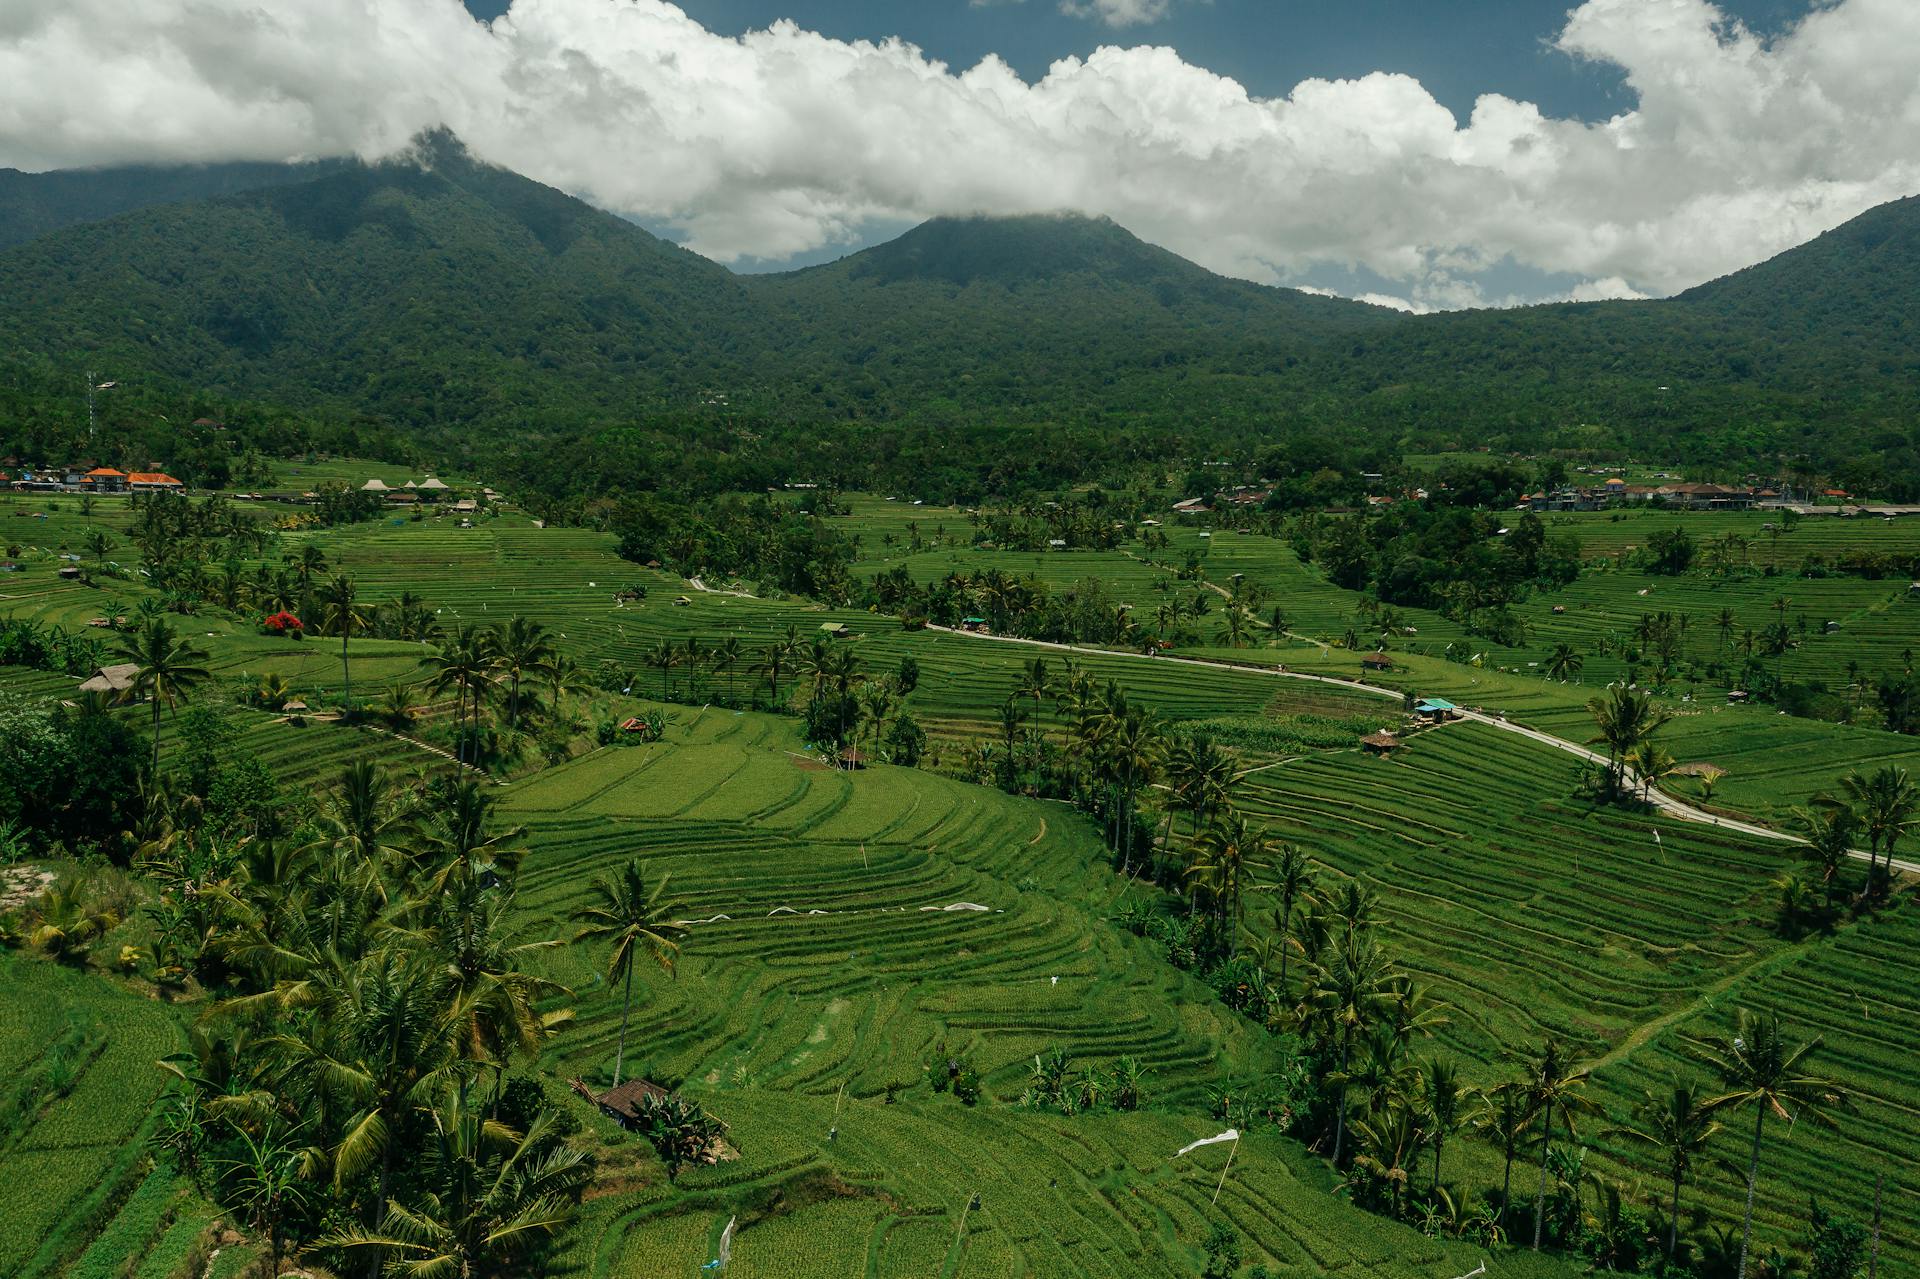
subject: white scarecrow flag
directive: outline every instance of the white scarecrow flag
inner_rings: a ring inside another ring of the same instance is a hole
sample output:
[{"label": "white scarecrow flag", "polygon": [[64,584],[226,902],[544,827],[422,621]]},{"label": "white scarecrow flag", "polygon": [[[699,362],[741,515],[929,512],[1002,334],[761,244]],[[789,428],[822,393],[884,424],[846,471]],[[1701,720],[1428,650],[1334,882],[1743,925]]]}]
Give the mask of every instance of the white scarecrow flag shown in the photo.
[{"label": "white scarecrow flag", "polygon": [[735,1231],[737,1217],[731,1217],[722,1234],[715,1259],[705,1264],[701,1269],[717,1271],[723,1269],[730,1261],[731,1244]]},{"label": "white scarecrow flag", "polygon": [[1224,1166],[1212,1200],[1216,1204],[1237,1150],[1240,1135],[1236,1129],[1230,1128],[1212,1137],[1197,1140],[1180,1149],[1173,1158],[1179,1158],[1198,1148],[1218,1144],[1232,1142],[1232,1148]]},{"label": "white scarecrow flag", "polygon": [[1179,1158],[1198,1148],[1228,1142],[1237,1142],[1240,1136],[1236,1129],[1229,1128],[1218,1135],[1197,1140],[1181,1148],[1174,1157]]}]

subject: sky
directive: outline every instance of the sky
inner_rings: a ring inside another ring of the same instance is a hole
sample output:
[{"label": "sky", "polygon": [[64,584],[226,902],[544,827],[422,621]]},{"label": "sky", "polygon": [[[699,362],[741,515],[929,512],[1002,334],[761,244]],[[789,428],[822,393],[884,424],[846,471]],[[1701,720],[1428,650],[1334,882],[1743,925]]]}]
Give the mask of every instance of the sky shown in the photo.
[{"label": "sky", "polygon": [[95,164],[396,155],[424,128],[448,126],[479,156],[566,190],[740,270],[826,261],[941,214],[1099,213],[1220,273],[1426,310],[1553,300],[1666,295],[1775,254],[1886,200],[1920,191],[1920,0],[1407,0],[511,0],[0,0],[0,165],[33,170]]}]

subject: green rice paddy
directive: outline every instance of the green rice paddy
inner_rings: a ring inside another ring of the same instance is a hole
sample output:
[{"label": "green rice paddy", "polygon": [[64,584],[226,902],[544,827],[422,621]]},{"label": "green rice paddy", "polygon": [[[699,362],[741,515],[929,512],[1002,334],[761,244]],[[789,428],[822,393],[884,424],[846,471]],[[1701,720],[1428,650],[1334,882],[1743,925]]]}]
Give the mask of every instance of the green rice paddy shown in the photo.
[{"label": "green rice paddy", "polygon": [[[1334,1196],[1323,1164],[1269,1134],[1244,1141],[1224,1182],[1220,1147],[1175,1162],[1172,1151],[1219,1128],[1203,1107],[1207,1087],[1271,1067],[1272,1042],[1112,920],[1124,891],[1083,817],[916,770],[822,770],[786,718],[667,704],[664,742],[591,752],[500,789],[505,815],[529,828],[520,904],[531,933],[559,939],[594,878],[633,858],[669,882],[692,928],[677,974],[646,973],[629,1044],[629,1067],[681,1086],[727,1123],[739,1158],[668,1182],[652,1167],[591,1200],[565,1248],[574,1275],[694,1274],[735,1216],[732,1275],[1191,1275],[1210,1224],[1231,1223],[1248,1257],[1286,1274],[1454,1276],[1482,1257],[1359,1212]],[[1381,894],[1392,951],[1452,1007],[1436,1043],[1481,1083],[1502,1077],[1507,1055],[1555,1033],[1597,1066],[1594,1093],[1617,1120],[1642,1089],[1689,1074],[1694,1048],[1727,1030],[1738,1006],[1778,1009],[1800,1034],[1825,1034],[1822,1068],[1847,1082],[1855,1104],[1835,1131],[1801,1128],[1770,1143],[1761,1228],[1782,1233],[1816,1190],[1860,1216],[1884,1172],[1890,1223],[1920,1219],[1914,907],[1794,943],[1771,929],[1775,877],[1794,863],[1788,846],[1586,803],[1573,757],[1467,721],[1420,733],[1389,760],[1330,742],[1302,752],[1249,752],[1238,803],[1271,832],[1307,848],[1325,876],[1358,878]],[[1308,642],[1191,652],[1248,669],[1054,650],[903,626],[885,615],[707,593],[616,559],[606,534],[535,526],[508,513],[463,529],[443,518],[293,534],[275,552],[312,540],[375,601],[409,590],[451,624],[536,617],[580,665],[630,674],[635,711],[660,689],[643,655],[661,639],[762,642],[840,621],[868,673],[920,664],[909,710],[946,741],[984,734],[1030,658],[1076,663],[1172,721],[1274,721],[1290,715],[1399,718],[1396,698],[1276,677],[1274,667],[1359,681],[1358,653]],[[58,1274],[100,1240],[137,1240],[138,1274],[167,1275],[194,1237],[125,1152],[161,1083],[149,1063],[178,1041],[175,1013],[92,978],[0,954],[0,1074],[21,1079],[74,1034],[89,1053],[70,1093],[18,1115],[0,1135],[0,1169],[76,1189],[68,1196],[14,1197],[0,1222],[0,1274]],[[1662,608],[1694,615],[1689,652],[1709,657],[1720,606],[1764,626],[1777,594],[1838,629],[1785,656],[1787,673],[1825,677],[1851,659],[1875,671],[1920,633],[1903,581],[1658,578],[1609,571],[1528,603],[1529,644],[1465,666],[1436,654],[1471,637],[1439,615],[1404,609],[1397,669],[1369,683],[1479,706],[1577,743],[1593,732],[1584,704],[1616,672],[1592,656],[1579,684],[1547,681],[1531,663],[1558,641],[1584,646]],[[1776,824],[1851,768],[1920,764],[1915,739],[1735,706],[1705,685],[1673,692],[1667,749],[1726,769],[1714,805]],[[991,566],[1061,584],[1099,576],[1116,595],[1150,600],[1170,574],[1129,552],[975,552],[963,513],[856,499],[863,572],[903,563],[917,579]],[[18,501],[51,513],[0,518],[40,537],[0,585],[0,610],[74,628],[146,590],[137,578],[93,586],[58,580],[54,547],[85,535],[71,504]],[[1203,547],[1209,581],[1258,580],[1303,637],[1337,638],[1359,604],[1272,539],[1221,531]],[[241,741],[288,786],[316,787],[362,756],[405,771],[436,764],[418,748],[370,732],[245,712]],[[338,643],[265,639],[246,621],[214,613],[183,619],[227,691],[272,671],[306,694],[338,687]],[[1058,1046],[1083,1065],[1136,1056],[1150,1072],[1145,1111],[1066,1118],[1013,1110],[1035,1054]],[[543,1062],[555,1082],[609,1070],[621,1007],[584,950],[555,957],[579,1014]],[[421,645],[352,640],[356,689],[420,678]],[[974,1109],[926,1087],[923,1066],[937,1053],[970,1058],[987,1093]],[[1593,1122],[1582,1130],[1600,1167],[1638,1185],[1655,1175]],[[1891,537],[1907,525],[1810,520],[1780,541]],[[1736,1179],[1713,1168],[1693,1194],[1724,1223],[1738,1210]],[[1899,1223],[1885,1237],[1889,1273],[1920,1265],[1920,1238]],[[7,670],[0,686],[34,696],[65,696],[71,679]],[[915,554],[879,542],[911,521],[956,540]],[[1659,525],[1582,521],[1596,553]],[[1565,1275],[1561,1263],[1503,1252],[1500,1274]],[[580,1108],[593,1139],[635,1156],[601,1119]],[[95,1218],[80,1197],[105,1184],[118,1205]],[[702,678],[710,692],[755,679],[746,669]],[[1172,529],[1177,563],[1196,532]],[[1476,1174],[1491,1156],[1461,1147]]]}]

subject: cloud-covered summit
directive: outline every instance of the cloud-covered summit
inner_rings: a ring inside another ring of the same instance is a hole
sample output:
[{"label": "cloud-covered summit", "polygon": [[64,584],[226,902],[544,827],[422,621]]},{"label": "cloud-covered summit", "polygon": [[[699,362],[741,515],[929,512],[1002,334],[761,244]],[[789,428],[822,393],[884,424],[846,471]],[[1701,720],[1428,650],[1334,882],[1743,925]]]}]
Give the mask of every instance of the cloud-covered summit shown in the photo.
[{"label": "cloud-covered summit", "polygon": [[[1461,123],[1414,79],[1390,73],[1301,82],[1283,97],[1259,98],[1164,47],[1103,47],[1027,83],[996,57],[955,69],[900,41],[837,41],[784,21],[735,39],[714,34],[665,0],[519,0],[494,23],[476,22],[456,0],[339,0],[323,5],[231,0],[25,0],[0,16],[0,163],[20,167],[391,154],[422,129],[445,124],[482,156],[617,211],[678,230],[690,247],[721,260],[780,258],[858,239],[863,227],[947,214],[1078,210],[1107,216],[1220,272],[1274,282],[1304,281],[1329,268],[1379,282],[1371,291],[1422,308],[1505,300],[1496,280],[1516,267],[1570,282],[1563,291],[1584,297],[1668,293],[1767,256],[1887,199],[1920,190],[1920,7],[1909,0],[1837,0],[1769,40],[1747,31],[1704,0],[1588,0],[1570,13],[1553,44],[1567,56],[1620,67],[1637,104],[1601,123],[1550,118],[1531,104],[1488,93]],[[1114,14],[1146,10],[1134,0],[1107,0]]]}]

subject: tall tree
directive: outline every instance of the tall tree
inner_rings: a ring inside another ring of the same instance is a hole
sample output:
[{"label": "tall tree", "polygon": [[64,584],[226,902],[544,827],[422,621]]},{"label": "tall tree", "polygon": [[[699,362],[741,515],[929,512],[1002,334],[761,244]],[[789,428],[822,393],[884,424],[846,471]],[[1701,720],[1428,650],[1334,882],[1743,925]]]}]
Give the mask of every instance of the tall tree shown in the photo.
[{"label": "tall tree", "polygon": [[428,1187],[416,1206],[388,1201],[378,1227],[340,1230],[320,1240],[323,1245],[368,1254],[384,1262],[388,1274],[455,1279],[498,1279],[526,1272],[528,1254],[556,1234],[571,1217],[592,1170],[585,1154],[556,1140],[556,1112],[544,1110],[524,1134],[471,1111],[456,1094],[432,1110],[433,1146],[421,1172]]},{"label": "tall tree", "polygon": [[335,575],[322,586],[318,598],[321,608],[321,623],[323,628],[339,635],[341,644],[340,655],[343,673],[343,694],[348,719],[353,716],[348,640],[356,630],[365,629],[366,613],[356,602],[356,585],[345,573]]},{"label": "tall tree", "polygon": [[1793,1124],[1803,1119],[1831,1125],[1830,1110],[1844,1103],[1844,1093],[1835,1081],[1807,1072],[1806,1062],[1823,1042],[1819,1035],[1796,1047],[1789,1044],[1777,1014],[1756,1015],[1741,1009],[1735,1033],[1723,1049],[1703,1053],[1703,1059],[1720,1074],[1725,1091],[1703,1103],[1708,1113],[1754,1111],[1754,1131],[1748,1170],[1738,1279],[1745,1279],[1765,1125],[1769,1115]]},{"label": "tall tree", "polygon": [[1336,1128],[1333,1161],[1338,1168],[1343,1154],[1348,1108],[1348,1078],[1355,1039],[1379,1018],[1390,999],[1391,965],[1372,938],[1363,932],[1339,937],[1317,974],[1310,998],[1320,1016],[1332,1027],[1341,1055],[1336,1101]]},{"label": "tall tree", "polygon": [[144,626],[121,639],[116,655],[138,668],[127,693],[136,696],[143,694],[151,699],[153,740],[150,777],[158,778],[161,735],[161,712],[163,705],[170,708],[211,676],[202,664],[208,654],[183,639],[162,617],[148,619]]},{"label": "tall tree", "polygon": [[1566,1117],[1569,1136],[1575,1135],[1573,1111],[1592,1107],[1583,1093],[1589,1071],[1570,1062],[1556,1038],[1548,1036],[1535,1059],[1530,1088],[1530,1101],[1541,1120],[1540,1171],[1536,1205],[1533,1250],[1538,1251],[1543,1243],[1550,1143],[1557,1114]]},{"label": "tall tree", "polygon": [[1281,950],[1280,993],[1282,1000],[1289,999],[1288,974],[1289,951],[1292,945],[1292,923],[1295,906],[1311,896],[1314,881],[1310,860],[1304,850],[1290,843],[1282,843],[1274,858],[1274,875],[1273,890],[1281,899],[1276,915]]},{"label": "tall tree", "polygon": [[508,720],[509,727],[517,727],[522,682],[548,674],[557,653],[543,624],[515,615],[500,634],[498,649],[498,667],[509,683]]},{"label": "tall tree", "polygon": [[468,713],[477,720],[480,700],[496,667],[494,632],[465,622],[432,653],[422,660],[434,674],[430,685],[437,693],[452,689],[456,695],[455,717],[456,759],[466,764],[469,734],[466,730]]},{"label": "tall tree", "polygon": [[1615,1135],[1651,1150],[1663,1161],[1671,1186],[1667,1254],[1670,1261],[1676,1255],[1680,1200],[1684,1181],[1721,1127],[1694,1087],[1678,1084],[1665,1094],[1646,1093],[1644,1100],[1635,1108],[1633,1124],[1613,1130]]},{"label": "tall tree", "polygon": [[1473,1090],[1461,1080],[1455,1063],[1435,1057],[1425,1063],[1420,1076],[1420,1099],[1423,1111],[1422,1124],[1434,1153],[1433,1188],[1437,1195],[1441,1182],[1441,1162],[1446,1142],[1467,1123]]},{"label": "tall tree", "polygon": [[644,950],[671,972],[686,928],[671,921],[675,906],[664,899],[669,877],[664,876],[648,891],[638,861],[628,861],[617,878],[599,877],[593,884],[594,903],[576,912],[575,919],[584,924],[573,941],[596,940],[611,942],[606,970],[607,983],[621,982],[624,988],[622,1016],[613,1079],[614,1087],[619,1084],[624,1061],[624,1051],[631,1008],[633,971],[637,955]]},{"label": "tall tree", "polygon": [[1639,747],[1650,740],[1671,718],[1670,712],[1656,703],[1650,694],[1625,685],[1612,688],[1606,695],[1593,698],[1587,704],[1599,730],[1592,742],[1604,742],[1608,750],[1610,793],[1617,795],[1624,791],[1624,778],[1630,756]]},{"label": "tall tree", "polygon": [[[1869,872],[1870,886],[1877,892],[1891,875],[1895,845],[1920,822],[1920,790],[1905,769],[1894,765],[1884,765],[1870,774],[1851,772],[1842,779],[1843,791],[1853,808],[1859,828],[1867,836],[1870,856]],[[1886,856],[1886,865],[1881,869],[1877,859],[1882,851]]]}]

